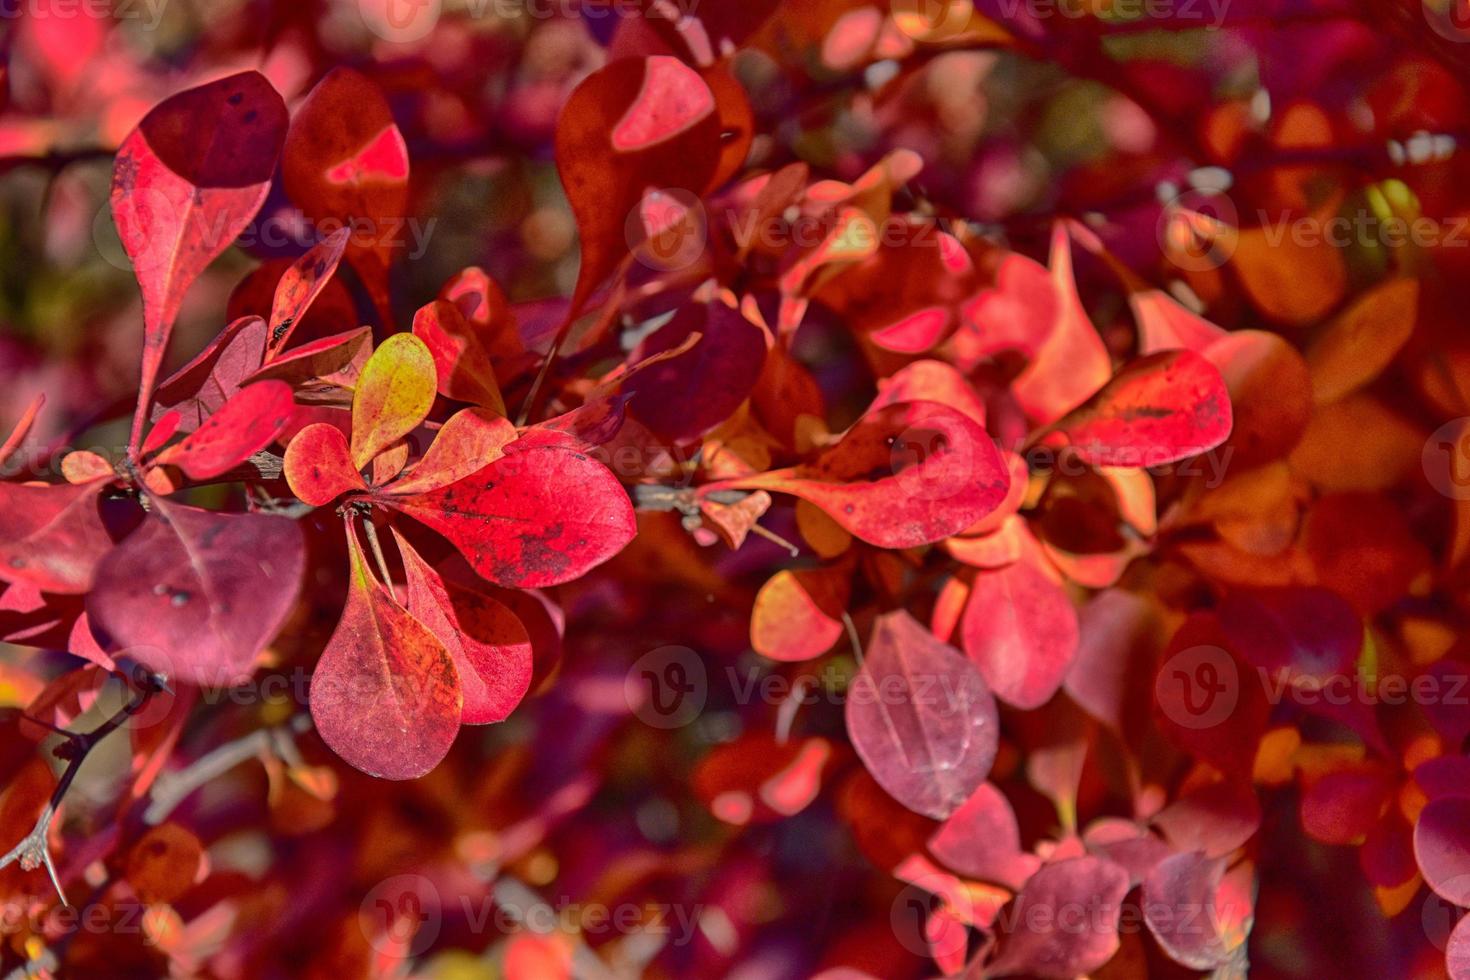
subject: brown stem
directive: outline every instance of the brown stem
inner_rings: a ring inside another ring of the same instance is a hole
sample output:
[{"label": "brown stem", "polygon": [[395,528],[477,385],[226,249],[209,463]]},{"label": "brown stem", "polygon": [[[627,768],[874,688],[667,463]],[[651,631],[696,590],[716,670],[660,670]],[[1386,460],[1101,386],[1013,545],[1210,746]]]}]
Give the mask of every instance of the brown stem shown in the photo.
[{"label": "brown stem", "polygon": [[0,869],[18,861],[22,869],[29,871],[44,865],[63,905],[68,903],[51,854],[48,839],[50,830],[65,796],[89,754],[101,741],[144,707],[154,694],[165,689],[164,678],[146,673],[140,686],[125,706],[94,729],[85,733],[61,732],[67,739],[67,766],[30,832],[0,859]]}]

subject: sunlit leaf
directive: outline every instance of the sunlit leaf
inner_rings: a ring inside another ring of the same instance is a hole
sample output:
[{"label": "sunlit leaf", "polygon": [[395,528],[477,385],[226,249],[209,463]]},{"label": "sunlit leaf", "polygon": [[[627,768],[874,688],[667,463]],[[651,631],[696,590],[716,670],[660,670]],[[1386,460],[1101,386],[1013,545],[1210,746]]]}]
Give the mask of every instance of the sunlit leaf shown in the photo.
[{"label": "sunlit leaf", "polygon": [[353,465],[359,468],[418,427],[424,420],[433,404],[436,390],[436,377],[433,359],[423,341],[410,334],[395,334],[379,346],[365,366],[353,395],[351,449]]},{"label": "sunlit leaf", "polygon": [[570,581],[615,555],[634,537],[636,526],[631,501],[613,474],[602,465],[578,453],[551,447],[536,447],[510,453],[460,481],[426,493],[383,499],[386,503],[434,529],[458,546],[477,573],[495,584],[521,588],[540,587]]},{"label": "sunlit leaf", "polygon": [[437,372],[439,393],[449,398],[482,406],[504,415],[505,407],[488,350],[483,345],[477,332],[454,303],[447,300],[438,300],[421,308],[414,317],[413,333],[426,344],[433,357]]},{"label": "sunlit leaf", "polygon": [[1222,376],[1205,358],[1188,351],[1171,351],[1144,357],[1127,365],[1089,401],[1057,423],[1057,429],[1065,434],[1079,457],[1090,464],[1106,466],[1157,466],[1199,454],[1220,445],[1231,433],[1232,419],[1230,399]]},{"label": "sunlit leaf", "polygon": [[113,217],[143,294],[146,321],[141,390],[151,395],[178,311],[189,286],[249,223],[264,201],[286,133],[287,113],[283,100],[263,75],[248,70],[178,94],[155,107],[119,147],[114,165],[111,201]]},{"label": "sunlit leaf", "polygon": [[462,723],[477,725],[503,721],[526,695],[531,680],[533,659],[530,639],[519,619],[506,607],[485,594],[465,589],[445,580],[395,531],[406,574],[408,612],[439,638],[455,661],[463,702]]},{"label": "sunlit leaf", "polygon": [[934,542],[964,530],[999,506],[1009,490],[1009,470],[986,431],[955,409],[932,402],[912,402],[880,408],[864,416],[839,442],[809,464],[728,481],[724,486],[792,494],[818,506],[844,528],[865,541],[887,548],[906,548]]},{"label": "sunlit leaf", "polygon": [[347,524],[349,567],[348,595],[343,613],[317,664],[310,686],[310,709],[317,731],[332,750],[353,766],[369,774],[388,779],[414,779],[432,770],[445,757],[460,727],[463,708],[460,681],[453,657],[443,643],[404,607],[372,576],[353,527]]},{"label": "sunlit leaf", "polygon": [[278,381],[264,381],[242,388],[186,438],[159,455],[157,463],[177,466],[195,480],[207,480],[225,473],[272,443],[291,420],[294,404],[290,386]]},{"label": "sunlit leaf", "polygon": [[367,489],[359,469],[353,465],[346,438],[338,428],[327,423],[316,423],[305,428],[295,436],[287,446],[283,469],[284,475],[293,494],[305,503],[315,506],[324,506],[344,493]]}]

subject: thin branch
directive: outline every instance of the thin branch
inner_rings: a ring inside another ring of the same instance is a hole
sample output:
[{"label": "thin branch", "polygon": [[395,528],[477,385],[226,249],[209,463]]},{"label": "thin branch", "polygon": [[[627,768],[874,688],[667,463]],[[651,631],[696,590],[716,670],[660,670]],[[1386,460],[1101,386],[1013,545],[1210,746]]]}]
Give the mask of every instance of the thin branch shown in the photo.
[{"label": "thin branch", "polygon": [[31,831],[0,859],[0,870],[17,861],[23,870],[30,871],[44,865],[63,905],[68,903],[49,848],[49,832],[65,796],[91,751],[105,738],[141,710],[155,694],[166,689],[166,681],[160,676],[148,674],[142,678],[142,685],[124,707],[93,730],[85,733],[60,732],[66,739],[66,756],[68,764]]},{"label": "thin branch", "polygon": [[196,760],[184,769],[161,775],[155,783],[150,802],[143,816],[144,823],[150,826],[160,824],[193,792],[237,766],[280,744],[278,740],[305,733],[312,727],[311,715],[303,713],[294,716],[284,725],[260,730],[218,747]]},{"label": "thin branch", "polygon": [[858,666],[862,666],[864,659],[864,653],[858,631],[849,613],[843,609],[842,619],[852,647]]}]

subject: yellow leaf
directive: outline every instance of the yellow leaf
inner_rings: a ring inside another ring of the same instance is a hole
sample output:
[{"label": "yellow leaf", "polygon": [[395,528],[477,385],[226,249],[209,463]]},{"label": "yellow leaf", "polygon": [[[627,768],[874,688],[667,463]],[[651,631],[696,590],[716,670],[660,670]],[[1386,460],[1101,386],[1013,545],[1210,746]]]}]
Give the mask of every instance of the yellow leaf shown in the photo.
[{"label": "yellow leaf", "polygon": [[392,446],[423,422],[432,406],[436,393],[437,377],[433,358],[424,342],[411,334],[396,334],[384,342],[374,353],[365,366],[354,393],[351,446],[353,464],[360,469],[380,453]]}]

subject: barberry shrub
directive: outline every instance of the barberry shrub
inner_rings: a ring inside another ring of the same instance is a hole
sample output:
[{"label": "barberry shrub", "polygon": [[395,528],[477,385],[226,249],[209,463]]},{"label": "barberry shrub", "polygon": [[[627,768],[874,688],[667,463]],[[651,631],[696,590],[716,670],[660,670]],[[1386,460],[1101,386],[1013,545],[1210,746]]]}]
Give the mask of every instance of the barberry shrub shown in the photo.
[{"label": "barberry shrub", "polygon": [[0,530],[2,958],[7,975],[73,977],[877,977],[1470,976],[1470,692],[1462,637],[1470,540],[1470,359],[1455,297],[1467,266],[1464,26],[1436,5],[1105,6],[944,2],[446,4],[414,2],[85,5],[35,0],[5,17],[4,307]]}]

